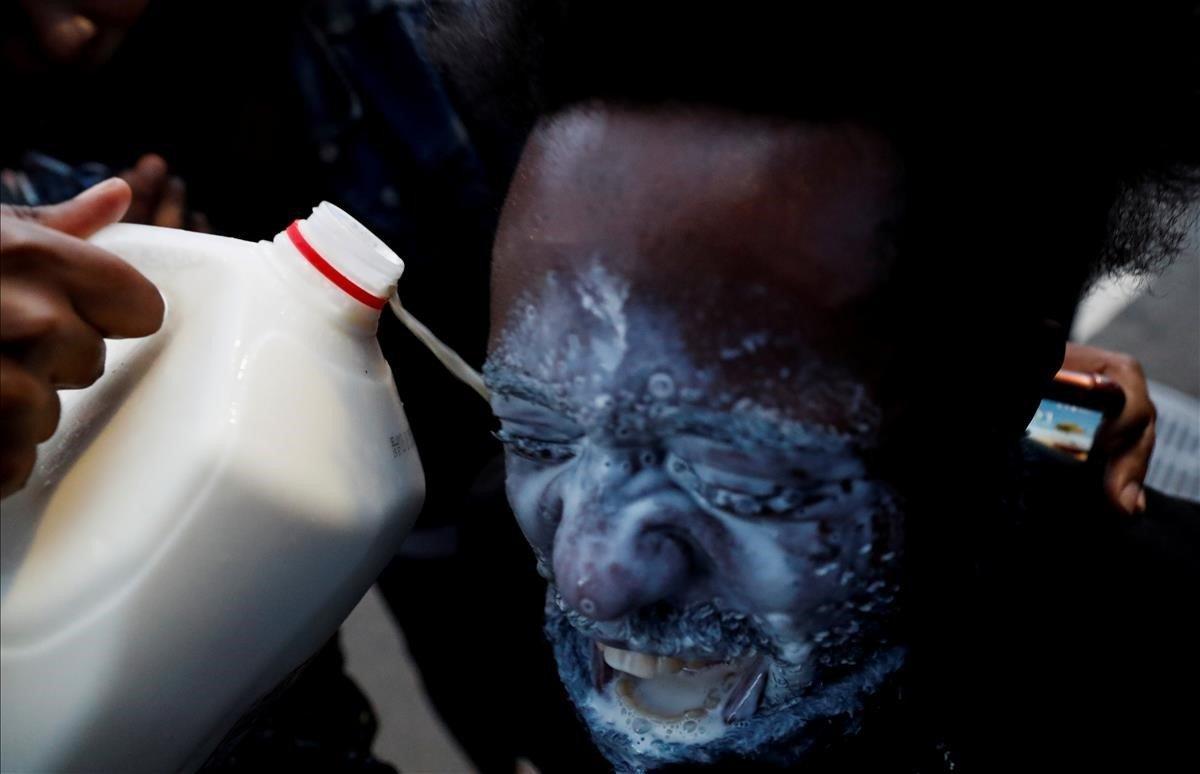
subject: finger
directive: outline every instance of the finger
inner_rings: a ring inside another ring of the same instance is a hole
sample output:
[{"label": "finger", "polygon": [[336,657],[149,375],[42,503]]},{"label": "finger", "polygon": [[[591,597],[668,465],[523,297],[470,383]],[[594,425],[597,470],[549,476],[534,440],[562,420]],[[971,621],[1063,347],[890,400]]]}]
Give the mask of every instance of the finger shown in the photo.
[{"label": "finger", "polygon": [[36,444],[51,437],[58,423],[60,412],[60,404],[56,393],[48,384],[37,378],[10,359],[0,356],[0,497],[5,497],[22,487],[33,470],[36,459]]},{"label": "finger", "polygon": [[25,369],[57,388],[79,388],[92,384],[103,372],[105,346],[102,336],[79,317],[64,295],[18,279],[6,283],[3,300],[0,304],[0,328],[4,330],[3,339],[10,344],[9,350]]},{"label": "finger", "polygon": [[162,194],[156,210],[151,221],[153,225],[171,228],[183,228],[185,221],[186,197],[186,188],[184,182],[178,177],[172,175],[163,186]]},{"label": "finger", "polygon": [[89,386],[103,375],[105,363],[106,347],[104,339],[92,328],[76,317],[58,331],[55,336],[44,339],[34,348],[29,351],[28,367],[44,377],[55,389],[77,389]]},{"label": "finger", "polygon": [[131,196],[130,186],[118,178],[111,178],[89,188],[70,200],[53,205],[6,209],[5,215],[33,220],[49,228],[81,238],[90,236],[101,228],[118,221],[129,207]]},{"label": "finger", "polygon": [[[92,244],[34,224],[21,224],[21,228],[5,228],[5,289],[13,282],[23,282],[39,286],[44,292],[65,294],[79,317],[104,337],[130,337],[148,335],[161,325],[164,309],[163,301],[156,288],[135,269],[114,255]],[[0,337],[9,338],[8,330],[0,330]]]},{"label": "finger", "polygon": [[166,180],[168,165],[163,157],[155,153],[146,153],[139,158],[134,169],[135,173],[149,182],[160,185]]},{"label": "finger", "polygon": [[212,233],[211,223],[205,214],[201,212],[193,212],[189,214],[189,230],[202,233]]},{"label": "finger", "polygon": [[167,165],[164,159],[156,154],[145,154],[140,158],[133,168],[121,174],[133,190],[133,202],[124,218],[126,222],[143,223],[150,223],[160,200],[167,177]]},{"label": "finger", "polygon": [[25,485],[36,464],[36,446],[29,445],[12,449],[0,448],[0,499],[5,498],[19,490]]},{"label": "finger", "polygon": [[[1144,377],[1130,377],[1131,386],[1125,390],[1126,397],[1124,405],[1119,415],[1105,418],[1097,433],[1096,446],[1109,455],[1119,455],[1125,449],[1137,442],[1147,427],[1156,420],[1157,410],[1144,386]],[[1140,385],[1134,381],[1141,378]]]},{"label": "finger", "polygon": [[32,373],[10,358],[0,356],[0,446],[11,449],[34,445],[51,437],[59,422],[60,404],[57,394],[49,384]]},{"label": "finger", "polygon": [[1153,422],[1147,426],[1138,440],[1121,455],[1110,460],[1105,471],[1104,489],[1109,502],[1122,511],[1131,515],[1141,512],[1145,507],[1144,483],[1152,454],[1155,440],[1155,427]]},{"label": "finger", "polygon": [[57,306],[44,296],[48,293],[29,280],[18,277],[6,278],[0,298],[0,340],[7,343],[31,340],[44,335],[56,325],[53,316]]},{"label": "finger", "polygon": [[1119,454],[1121,450],[1135,443],[1149,423],[1153,421],[1156,412],[1148,392],[1147,381],[1140,364],[1137,360],[1125,354],[1073,343],[1068,346],[1064,366],[1069,369],[1097,374],[1112,385],[1112,389],[1120,389],[1124,396],[1124,404],[1119,416],[1106,418],[1097,435],[1097,447],[1111,454]]}]

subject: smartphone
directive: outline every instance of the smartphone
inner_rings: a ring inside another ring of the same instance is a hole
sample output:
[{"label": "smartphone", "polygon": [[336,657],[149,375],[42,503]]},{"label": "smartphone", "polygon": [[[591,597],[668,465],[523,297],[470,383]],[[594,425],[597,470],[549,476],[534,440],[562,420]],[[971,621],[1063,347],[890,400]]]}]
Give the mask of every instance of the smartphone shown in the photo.
[{"label": "smartphone", "polygon": [[1096,434],[1102,422],[1107,418],[1115,418],[1124,409],[1125,397],[1120,385],[1101,375],[1060,369],[1044,394],[1036,413],[1026,431],[1028,437],[1033,441],[1049,448],[1065,457],[1084,462],[1091,456]]}]

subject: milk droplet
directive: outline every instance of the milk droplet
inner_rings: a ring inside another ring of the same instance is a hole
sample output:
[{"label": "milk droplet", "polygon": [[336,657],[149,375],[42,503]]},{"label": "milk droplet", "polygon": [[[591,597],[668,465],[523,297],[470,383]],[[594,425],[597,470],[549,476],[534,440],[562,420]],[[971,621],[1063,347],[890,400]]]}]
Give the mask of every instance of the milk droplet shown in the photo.
[{"label": "milk droplet", "polygon": [[652,375],[648,381],[648,390],[651,396],[658,399],[663,399],[671,397],[674,393],[675,387],[673,380],[668,374],[659,372]]}]

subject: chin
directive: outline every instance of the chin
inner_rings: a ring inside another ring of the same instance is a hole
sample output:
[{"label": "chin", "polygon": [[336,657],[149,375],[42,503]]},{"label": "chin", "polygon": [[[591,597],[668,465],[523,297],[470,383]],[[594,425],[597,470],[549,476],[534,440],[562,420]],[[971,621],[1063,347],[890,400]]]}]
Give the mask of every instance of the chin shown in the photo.
[{"label": "chin", "polygon": [[904,659],[903,647],[887,644],[870,625],[853,627],[859,636],[818,644],[802,640],[785,641],[765,623],[751,627],[757,636],[703,637],[682,636],[668,641],[644,642],[626,628],[607,629],[593,624],[580,625],[579,617],[564,607],[552,586],[546,602],[546,632],[554,651],[562,683],[601,752],[618,771],[647,771],[667,767],[757,763],[773,766],[792,766],[814,753],[859,732],[866,705],[893,680]]}]

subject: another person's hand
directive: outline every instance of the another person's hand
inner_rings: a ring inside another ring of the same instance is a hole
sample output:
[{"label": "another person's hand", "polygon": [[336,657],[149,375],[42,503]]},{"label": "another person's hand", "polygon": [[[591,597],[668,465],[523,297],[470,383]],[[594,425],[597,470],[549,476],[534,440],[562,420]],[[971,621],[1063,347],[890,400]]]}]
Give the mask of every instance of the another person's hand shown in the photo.
[{"label": "another person's hand", "polygon": [[58,423],[59,407],[56,389],[88,386],[104,371],[105,338],[146,336],[160,327],[164,312],[163,300],[154,286],[136,270],[112,254],[83,240],[99,229],[120,219],[130,204],[131,191],[123,181],[111,179],[62,204],[35,208],[0,207],[0,498],[22,487],[33,467],[38,443],[50,437]]},{"label": "another person's hand", "polygon": [[122,220],[128,222],[205,232],[210,231],[207,219],[202,213],[190,211],[187,206],[187,192],[185,183],[180,177],[169,174],[168,165],[162,157],[156,154],[144,154],[133,167],[120,173],[120,177],[126,181],[132,190],[132,201]]},{"label": "another person's hand", "polygon": [[1103,422],[1096,435],[1095,447],[1105,455],[1104,489],[1108,502],[1125,513],[1134,514],[1145,511],[1146,499],[1143,487],[1155,441],[1156,410],[1149,396],[1146,378],[1139,363],[1128,355],[1068,342],[1063,367],[1070,370],[1099,374],[1113,381],[1123,389],[1125,396],[1124,408],[1118,417]]}]

